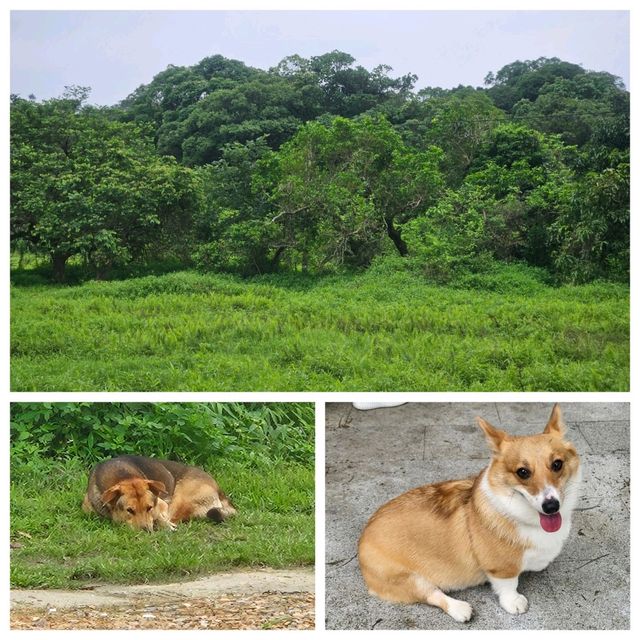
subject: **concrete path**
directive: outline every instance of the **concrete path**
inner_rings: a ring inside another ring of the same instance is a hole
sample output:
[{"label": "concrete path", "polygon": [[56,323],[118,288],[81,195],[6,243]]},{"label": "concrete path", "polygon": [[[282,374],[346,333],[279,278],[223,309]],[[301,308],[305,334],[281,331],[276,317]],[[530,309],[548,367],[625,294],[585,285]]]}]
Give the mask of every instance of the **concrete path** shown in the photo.
[{"label": "concrete path", "polygon": [[360,574],[356,553],[357,540],[369,516],[385,502],[411,488],[430,482],[465,477],[481,470],[489,460],[488,448],[473,418],[478,415],[517,436],[542,431],[551,411],[552,404],[530,403],[413,403],[394,408],[358,411],[349,404],[326,404],[326,628],[336,629],[628,629],[630,621],[629,578],[629,448],[630,440],[629,405],[625,403],[578,403],[561,405],[570,437],[581,456],[584,475],[583,486],[570,537],[560,556],[544,572],[523,574],[519,589],[529,600],[529,612],[515,617],[503,611],[487,585],[466,590],[455,595],[471,603],[476,615],[468,625],[458,624],[441,611],[426,605],[403,605],[384,602],[368,594]]},{"label": "concrete path", "polygon": [[308,592],[313,593],[315,589],[313,568],[296,568],[284,570],[263,569],[265,570],[219,573],[196,581],[166,584],[128,585],[101,585],[88,590],[11,590],[11,607],[23,605],[63,608],[85,606],[115,606],[130,603],[132,599],[143,598],[149,602],[178,598],[204,598],[220,594],[231,594],[236,593],[247,594],[267,592]]}]

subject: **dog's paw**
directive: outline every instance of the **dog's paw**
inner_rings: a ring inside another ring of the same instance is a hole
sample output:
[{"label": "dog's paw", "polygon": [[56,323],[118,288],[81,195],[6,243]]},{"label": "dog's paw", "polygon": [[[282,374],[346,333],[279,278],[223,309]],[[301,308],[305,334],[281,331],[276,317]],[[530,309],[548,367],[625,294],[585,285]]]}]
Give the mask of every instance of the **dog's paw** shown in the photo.
[{"label": "dog's paw", "polygon": [[521,614],[527,611],[528,607],[528,602],[526,597],[519,593],[515,592],[508,594],[503,594],[500,598],[500,606],[508,612],[515,615],[517,614]]},{"label": "dog's paw", "polygon": [[473,614],[472,608],[466,601],[451,599],[448,605],[447,613],[458,622],[464,623],[469,621]]},{"label": "dog's paw", "polygon": [[159,519],[154,522],[154,529],[159,530],[163,530],[174,531],[177,529],[177,525],[167,519]]}]

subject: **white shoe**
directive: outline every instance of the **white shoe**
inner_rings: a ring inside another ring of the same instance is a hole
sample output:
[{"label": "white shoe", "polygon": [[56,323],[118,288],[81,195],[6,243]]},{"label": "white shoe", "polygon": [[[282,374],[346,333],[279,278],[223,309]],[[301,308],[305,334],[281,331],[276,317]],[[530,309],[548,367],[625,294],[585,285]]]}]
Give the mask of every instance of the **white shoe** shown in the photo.
[{"label": "white shoe", "polygon": [[395,407],[406,403],[404,402],[353,402],[353,406],[357,409],[362,411],[380,408]]}]

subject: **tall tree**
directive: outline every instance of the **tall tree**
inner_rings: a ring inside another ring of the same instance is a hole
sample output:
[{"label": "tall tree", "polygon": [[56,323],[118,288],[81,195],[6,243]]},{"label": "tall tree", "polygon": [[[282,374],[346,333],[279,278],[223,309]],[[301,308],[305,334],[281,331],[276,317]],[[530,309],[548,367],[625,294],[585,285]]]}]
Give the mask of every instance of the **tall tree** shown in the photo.
[{"label": "tall tree", "polygon": [[11,218],[12,242],[26,242],[31,250],[50,256],[56,278],[61,281],[65,278],[65,266],[70,257],[79,255],[93,265],[98,277],[103,277],[112,266],[140,257],[146,249],[156,243],[171,229],[180,231],[175,237],[180,238],[188,228],[196,194],[190,174],[172,159],[157,157],[148,133],[137,125],[121,123],[114,120],[107,110],[82,106],[87,94],[74,89],[61,98],[40,103],[14,98],[11,107]]},{"label": "tall tree", "polygon": [[280,226],[284,245],[299,252],[303,268],[313,259],[317,265],[349,263],[366,264],[379,249],[384,235],[389,237],[401,255],[408,254],[408,248],[402,236],[402,224],[418,211],[435,201],[442,187],[442,176],[439,168],[442,152],[436,146],[422,152],[409,149],[386,119],[366,117],[353,120],[337,117],[325,123],[308,123],[277,154],[278,181],[274,191],[274,201],[277,213],[273,220]]}]

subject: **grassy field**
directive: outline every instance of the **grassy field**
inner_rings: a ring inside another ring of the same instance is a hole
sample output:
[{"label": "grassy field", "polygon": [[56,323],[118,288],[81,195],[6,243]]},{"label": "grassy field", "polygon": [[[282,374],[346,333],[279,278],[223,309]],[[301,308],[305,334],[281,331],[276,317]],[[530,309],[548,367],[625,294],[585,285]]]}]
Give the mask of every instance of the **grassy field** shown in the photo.
[{"label": "grassy field", "polygon": [[612,283],[551,287],[523,270],[505,268],[500,274],[468,279],[465,286],[436,286],[408,273],[371,271],[366,274],[322,277],[268,276],[245,280],[227,276],[182,272],[110,282],[90,282],[75,286],[52,286],[18,273],[11,291],[11,386],[13,391],[307,391],[623,391],[629,388],[629,286]]},{"label": "grassy field", "polygon": [[234,567],[312,565],[314,561],[314,469],[292,464],[283,464],[256,469],[236,465],[224,467],[205,465],[231,497],[239,512],[237,516],[220,525],[205,521],[194,521],[180,525],[176,531],[138,532],[92,515],[85,515],[80,507],[86,484],[88,469],[77,458],[62,462],[35,457],[30,462],[12,466],[11,499],[11,586],[15,588],[80,588],[87,584],[163,582],[187,579]]}]

